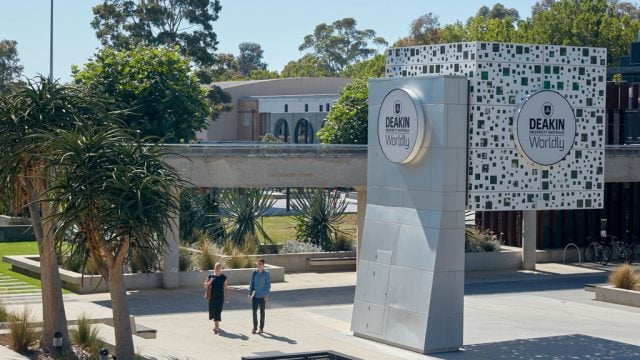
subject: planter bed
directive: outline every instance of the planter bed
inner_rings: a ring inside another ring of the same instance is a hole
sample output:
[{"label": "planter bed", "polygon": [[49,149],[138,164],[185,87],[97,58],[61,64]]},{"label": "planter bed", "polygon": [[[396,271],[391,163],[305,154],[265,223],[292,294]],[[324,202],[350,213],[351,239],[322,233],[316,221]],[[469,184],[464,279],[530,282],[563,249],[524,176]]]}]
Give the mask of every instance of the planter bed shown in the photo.
[{"label": "planter bed", "polygon": [[602,286],[595,286],[595,300],[629,306],[640,307],[640,291],[636,291],[623,289],[614,287],[610,285],[606,285]]},{"label": "planter bed", "polygon": [[[89,293],[108,292],[107,284],[100,275],[85,275],[64,269],[60,269],[60,275],[63,288],[82,294]],[[142,273],[124,274],[124,280],[126,289],[138,289],[159,288],[163,287],[163,272],[157,272],[155,273]],[[38,278],[40,277],[40,267],[39,258],[36,254],[29,256],[4,256],[3,261],[12,265],[12,270],[21,273]],[[179,272],[179,279],[180,287],[197,287],[202,286],[208,271],[190,271],[188,272]],[[224,273],[228,278],[230,283],[234,285],[248,285],[252,273],[254,269],[249,268],[247,269],[225,269]],[[271,265],[264,266],[270,273],[272,283],[284,282],[284,268]]]}]

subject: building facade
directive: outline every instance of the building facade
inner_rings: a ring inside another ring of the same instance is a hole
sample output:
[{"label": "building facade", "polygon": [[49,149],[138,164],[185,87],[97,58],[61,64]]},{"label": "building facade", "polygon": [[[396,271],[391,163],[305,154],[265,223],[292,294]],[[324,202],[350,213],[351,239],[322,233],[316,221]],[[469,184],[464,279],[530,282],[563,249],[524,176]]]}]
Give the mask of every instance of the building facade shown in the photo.
[{"label": "building facade", "polygon": [[318,142],[316,134],[323,124],[324,120],[332,105],[338,98],[338,91],[352,80],[347,78],[290,78],[265,80],[223,82],[213,84],[220,87],[231,95],[233,108],[230,112],[224,113],[215,121],[211,122],[206,130],[198,134],[198,139],[202,141],[261,141],[263,136],[268,133],[272,134],[285,143],[301,144]]}]

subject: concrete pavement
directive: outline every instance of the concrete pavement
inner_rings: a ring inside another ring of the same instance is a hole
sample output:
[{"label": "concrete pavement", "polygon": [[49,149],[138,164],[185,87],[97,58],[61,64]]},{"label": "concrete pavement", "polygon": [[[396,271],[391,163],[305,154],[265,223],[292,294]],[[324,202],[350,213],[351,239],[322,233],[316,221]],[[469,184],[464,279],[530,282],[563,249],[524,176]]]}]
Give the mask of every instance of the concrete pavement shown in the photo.
[{"label": "concrete pavement", "polygon": [[[213,324],[207,320],[206,306],[200,289],[163,290],[159,289],[129,292],[130,313],[136,316],[136,323],[158,329],[157,338],[148,340],[133,336],[140,353],[158,358],[191,359],[239,359],[243,356],[311,351],[332,350],[362,359],[577,359],[625,359],[640,358],[640,338],[637,331],[640,320],[640,309],[593,301],[593,293],[584,291],[584,284],[605,282],[607,273],[603,270],[557,264],[539,264],[536,271],[467,272],[465,288],[465,312],[464,347],[462,351],[428,356],[355,337],[349,331],[356,277],[355,272],[287,274],[285,283],[274,284],[268,307],[264,334],[252,335],[250,303],[244,287],[232,287],[230,303],[223,310],[222,333],[216,336],[211,330]],[[109,294],[65,295],[68,318],[73,319],[83,313],[96,317],[110,316]],[[112,338],[111,328],[102,327],[102,337]],[[31,304],[34,314],[38,315],[40,304]]]}]

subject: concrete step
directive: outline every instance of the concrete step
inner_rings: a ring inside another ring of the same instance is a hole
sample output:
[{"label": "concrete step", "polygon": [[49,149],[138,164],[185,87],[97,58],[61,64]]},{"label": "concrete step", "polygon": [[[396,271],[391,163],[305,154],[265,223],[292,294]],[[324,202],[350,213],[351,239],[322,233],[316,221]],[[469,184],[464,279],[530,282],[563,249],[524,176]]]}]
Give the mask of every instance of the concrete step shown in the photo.
[{"label": "concrete step", "polygon": [[41,295],[33,293],[34,294],[13,294],[4,296],[0,296],[0,302],[3,305],[14,305],[31,304],[35,304],[42,303]]},{"label": "concrete step", "polygon": [[5,290],[25,289],[40,289],[35,286],[30,284],[22,283],[17,283],[13,284],[9,285],[11,286],[4,285],[0,285],[0,293]]}]

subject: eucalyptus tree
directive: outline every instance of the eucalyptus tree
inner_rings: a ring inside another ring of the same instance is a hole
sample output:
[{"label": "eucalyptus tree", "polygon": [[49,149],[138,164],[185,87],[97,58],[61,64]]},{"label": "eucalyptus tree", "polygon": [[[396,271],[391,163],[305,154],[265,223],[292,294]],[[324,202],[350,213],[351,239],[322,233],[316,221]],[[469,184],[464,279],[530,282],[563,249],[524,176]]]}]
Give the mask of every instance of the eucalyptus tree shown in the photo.
[{"label": "eucalyptus tree", "polygon": [[86,249],[85,253],[95,264],[96,270],[108,284],[111,298],[116,342],[116,356],[121,359],[131,359],[135,357],[123,271],[124,260],[130,251],[157,258],[165,253],[168,248],[169,241],[165,235],[165,229],[170,226],[171,219],[176,217],[179,210],[177,193],[185,186],[176,170],[162,160],[167,153],[159,144],[145,145],[140,138],[135,138],[123,129],[107,125],[106,126],[80,127],[74,130],[63,130],[41,135],[52,155],[50,161],[58,167],[52,185],[47,191],[48,198],[60,210],[51,216],[56,224],[55,234],[59,240],[68,232],[75,233],[72,247]]},{"label": "eucalyptus tree", "polygon": [[61,332],[63,339],[63,349],[70,349],[60,278],[52,233],[53,225],[49,218],[53,210],[48,202],[42,201],[44,192],[49,185],[53,170],[47,156],[50,149],[34,135],[44,131],[55,129],[69,129],[79,123],[96,121],[108,116],[103,102],[89,95],[81,89],[71,86],[66,86],[41,77],[17,88],[11,94],[0,97],[0,165],[0,196],[15,210],[28,209],[37,242],[40,258],[41,274],[43,326],[40,343],[45,347],[52,347],[54,333]]},{"label": "eucalyptus tree", "polygon": [[14,40],[0,40],[0,94],[7,91],[9,87],[19,81],[21,74],[23,70],[23,66],[19,64],[20,59],[17,49],[17,42]]},{"label": "eucalyptus tree", "polygon": [[104,0],[93,7],[94,18],[91,22],[91,26],[96,32],[96,36],[104,46],[108,46],[118,49],[133,49],[139,46],[165,46],[172,47],[178,44],[181,54],[192,59],[194,63],[204,66],[209,66],[215,63],[215,53],[218,43],[217,36],[213,29],[214,22],[218,20],[221,5],[219,0],[162,0],[146,1],[124,0]]},{"label": "eucalyptus tree", "polygon": [[387,42],[381,37],[376,37],[376,32],[371,29],[366,29],[362,30],[358,29],[356,20],[352,18],[346,18],[337,20],[330,24],[322,23],[316,26],[313,33],[305,36],[303,43],[297,48],[301,51],[308,50],[330,68],[334,73],[338,73],[346,66],[357,61],[366,59],[377,53],[376,49],[369,47],[369,42],[378,46],[388,46]]}]

